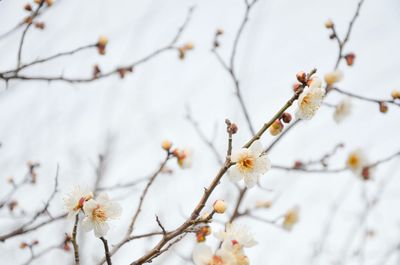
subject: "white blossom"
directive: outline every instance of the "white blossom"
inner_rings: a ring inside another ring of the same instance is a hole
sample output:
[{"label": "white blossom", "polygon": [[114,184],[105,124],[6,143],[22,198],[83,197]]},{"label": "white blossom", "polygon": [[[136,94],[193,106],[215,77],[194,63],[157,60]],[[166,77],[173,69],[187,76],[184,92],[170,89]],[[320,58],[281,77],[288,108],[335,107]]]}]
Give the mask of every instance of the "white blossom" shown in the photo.
[{"label": "white blossom", "polygon": [[342,80],[343,78],[343,74],[340,70],[337,70],[330,72],[325,75],[324,78],[326,83],[330,86]]},{"label": "white blossom", "polygon": [[87,189],[83,189],[79,186],[77,185],[72,188],[70,192],[64,196],[63,200],[66,208],[68,212],[68,218],[71,218],[78,214],[80,210],[81,210],[85,203],[87,201],[93,198],[93,193]]},{"label": "white blossom", "polygon": [[[364,152],[362,149],[356,149],[348,155],[346,162],[347,167],[356,175],[362,177],[364,168],[369,165],[369,161]],[[367,173],[370,174],[370,172]]]},{"label": "white blossom", "polygon": [[336,105],[335,111],[333,117],[336,123],[340,123],[341,122],[347,117],[351,114],[352,104],[350,99],[348,98],[346,98],[344,99]]},{"label": "white blossom", "polygon": [[229,178],[232,182],[236,182],[244,179],[245,184],[249,188],[253,187],[258,181],[260,175],[264,174],[270,169],[271,165],[270,161],[266,154],[263,154],[262,146],[259,141],[255,141],[249,148],[243,148],[233,153],[231,157],[232,161],[236,164],[230,170]]},{"label": "white blossom", "polygon": [[298,108],[296,112],[296,117],[299,119],[303,119],[308,120],[312,118],[320,107],[320,106],[325,95],[325,90],[322,86],[321,80],[317,78],[314,78],[311,83],[309,87],[306,87],[299,97],[298,102]]},{"label": "white blossom", "polygon": [[195,246],[192,257],[195,264],[196,265],[238,265],[235,258],[231,252],[227,251],[224,249],[220,249],[214,254],[211,248],[207,245],[203,243],[200,243]]},{"label": "white blossom", "polygon": [[82,226],[83,230],[87,232],[93,230],[96,237],[101,237],[105,235],[109,230],[109,226],[107,222],[109,219],[113,219],[118,218],[121,214],[122,210],[121,206],[117,202],[110,200],[109,196],[105,193],[101,193],[95,200],[90,200],[85,203],[83,207],[85,217],[82,222]]},{"label": "white blossom", "polygon": [[227,249],[231,249],[236,245],[240,247],[240,248],[245,247],[252,247],[256,245],[257,243],[252,234],[247,227],[243,225],[233,224],[228,224],[225,231],[221,231],[215,236],[219,239],[223,241],[223,248]]}]

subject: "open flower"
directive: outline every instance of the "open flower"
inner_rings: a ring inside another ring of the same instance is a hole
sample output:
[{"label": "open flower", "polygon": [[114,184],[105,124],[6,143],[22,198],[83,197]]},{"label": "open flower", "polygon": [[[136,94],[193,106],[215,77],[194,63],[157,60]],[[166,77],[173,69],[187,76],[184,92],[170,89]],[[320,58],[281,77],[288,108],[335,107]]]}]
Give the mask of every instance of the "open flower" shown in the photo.
[{"label": "open flower", "polygon": [[68,218],[71,218],[78,214],[80,210],[81,210],[85,203],[87,201],[93,198],[93,193],[87,189],[83,189],[79,186],[74,186],[68,194],[64,196],[63,200],[66,208],[68,212]]},{"label": "open flower", "polygon": [[249,148],[243,148],[233,153],[231,157],[232,162],[236,162],[234,166],[230,171],[229,177],[232,182],[236,182],[244,179],[245,184],[249,188],[253,187],[258,181],[260,175],[264,174],[270,169],[271,165],[270,161],[267,156],[263,152],[262,147],[259,141],[255,141]]},{"label": "open flower", "polygon": [[211,248],[207,245],[203,243],[199,244],[197,244],[194,249],[192,257],[195,264],[198,265],[238,265],[235,258],[232,253],[223,249],[218,250],[215,254],[213,252]]},{"label": "open flower", "polygon": [[370,164],[363,150],[359,149],[357,149],[349,154],[346,163],[347,166],[354,174],[364,178],[366,177],[362,176],[368,173],[368,180],[370,177],[370,170],[367,171],[369,172],[365,172],[366,167]]},{"label": "open flower", "polygon": [[351,114],[351,110],[352,106],[351,101],[349,98],[344,98],[340,103],[336,105],[335,111],[333,117],[336,123],[340,123],[341,122],[347,117]]},{"label": "open flower", "polygon": [[289,231],[293,229],[293,227],[299,220],[299,209],[298,207],[294,207],[286,212],[284,216],[283,224],[282,225],[284,229],[289,230]]},{"label": "open flower", "polygon": [[242,225],[234,224],[228,224],[225,231],[221,231],[215,236],[219,239],[223,241],[223,248],[228,249],[233,249],[235,246],[240,248],[247,247],[252,247],[256,245],[257,243],[253,236],[247,227]]},{"label": "open flower", "polygon": [[105,193],[101,193],[95,200],[90,200],[85,203],[83,207],[85,217],[82,222],[82,226],[83,230],[87,232],[93,229],[96,237],[101,237],[105,235],[109,230],[109,226],[107,222],[109,219],[113,219],[117,218],[121,215],[122,209],[119,203],[110,200],[109,196]]},{"label": "open flower", "polygon": [[330,86],[342,80],[343,76],[343,74],[340,70],[336,70],[328,73],[324,76],[325,82],[326,82],[328,86]]},{"label": "open flower", "polygon": [[308,120],[312,118],[320,107],[320,106],[325,95],[325,89],[321,87],[322,83],[320,79],[314,78],[311,82],[310,86],[304,89],[304,90],[299,97],[298,102],[298,108],[295,116],[299,119],[303,119]]}]

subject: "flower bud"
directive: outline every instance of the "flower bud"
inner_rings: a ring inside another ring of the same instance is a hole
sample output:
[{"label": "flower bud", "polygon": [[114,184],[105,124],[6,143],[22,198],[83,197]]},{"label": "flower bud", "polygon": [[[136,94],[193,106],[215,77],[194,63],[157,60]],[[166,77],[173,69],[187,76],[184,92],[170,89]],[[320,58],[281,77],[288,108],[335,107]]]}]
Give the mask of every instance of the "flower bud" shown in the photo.
[{"label": "flower bud", "polygon": [[380,102],[379,105],[379,109],[381,113],[387,113],[388,109],[388,105],[386,103],[382,102]]},{"label": "flower bud", "polygon": [[49,6],[53,5],[54,4],[54,0],[46,0],[46,4]]},{"label": "flower bud", "polygon": [[216,32],[216,35],[220,35],[224,34],[224,30],[222,28],[218,28]]},{"label": "flower bud", "polygon": [[97,44],[99,54],[104,55],[105,53],[106,46],[108,43],[108,38],[105,36],[100,36]]},{"label": "flower bud", "polygon": [[164,150],[168,151],[170,150],[172,146],[172,142],[168,140],[164,140],[161,145]]},{"label": "flower bud", "polygon": [[32,11],[32,6],[28,3],[27,2],[24,6],[24,9],[27,11]]},{"label": "flower bud", "polygon": [[226,210],[227,206],[225,202],[222,200],[218,200],[214,202],[213,207],[213,208],[216,213],[223,214]]},{"label": "flower bud", "polygon": [[293,168],[298,169],[300,169],[304,167],[304,165],[302,161],[296,160],[294,164]]},{"label": "flower bud", "polygon": [[370,168],[368,167],[364,167],[362,170],[361,175],[362,177],[365,181],[370,180],[371,176],[370,172]]},{"label": "flower bud", "polygon": [[21,248],[19,249],[24,249],[29,246],[28,245],[26,242],[25,242],[21,242],[19,247]]},{"label": "flower bud", "polygon": [[236,134],[238,130],[238,128],[236,124],[234,123],[230,123],[232,124],[229,124],[227,131],[228,129],[228,133],[232,134]]},{"label": "flower bud", "polygon": [[355,54],[353,53],[348,53],[350,54],[346,54],[344,57],[348,66],[352,66],[354,63],[355,58]]},{"label": "flower bud", "polygon": [[400,99],[400,91],[398,90],[393,90],[391,93],[392,98],[395,99]]},{"label": "flower bud", "polygon": [[297,73],[296,76],[297,80],[302,83],[304,83],[302,84],[306,83],[307,79],[306,73],[303,71],[301,71]]},{"label": "flower bud", "polygon": [[282,121],[285,123],[290,123],[292,119],[292,117],[290,113],[286,112],[282,114]]},{"label": "flower bud", "polygon": [[275,136],[281,133],[283,129],[283,125],[279,119],[278,119],[269,127],[269,131],[271,135]]},{"label": "flower bud", "polygon": [[293,91],[296,92],[301,88],[302,84],[298,83],[294,83],[296,84],[293,84]]},{"label": "flower bud", "polygon": [[329,19],[329,20],[326,21],[324,25],[325,25],[326,28],[330,29],[334,27],[334,25],[333,21]]}]

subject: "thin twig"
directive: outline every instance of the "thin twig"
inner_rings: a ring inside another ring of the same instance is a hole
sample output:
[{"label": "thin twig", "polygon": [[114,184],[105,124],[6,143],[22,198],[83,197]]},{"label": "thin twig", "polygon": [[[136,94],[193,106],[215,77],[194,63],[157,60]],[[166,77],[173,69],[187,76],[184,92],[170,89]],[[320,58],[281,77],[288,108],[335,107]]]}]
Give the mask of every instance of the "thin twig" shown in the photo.
[{"label": "thin twig", "polygon": [[104,237],[100,237],[101,241],[103,242],[105,253],[106,260],[108,265],[112,265],[111,257],[109,251],[108,243],[106,239]]}]

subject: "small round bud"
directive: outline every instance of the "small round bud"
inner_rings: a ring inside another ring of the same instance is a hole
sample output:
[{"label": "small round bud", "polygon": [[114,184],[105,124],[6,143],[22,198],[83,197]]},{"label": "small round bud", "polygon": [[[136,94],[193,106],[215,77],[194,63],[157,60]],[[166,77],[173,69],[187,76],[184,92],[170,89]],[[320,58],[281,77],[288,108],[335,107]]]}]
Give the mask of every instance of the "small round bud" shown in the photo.
[{"label": "small round bud", "polygon": [[216,35],[220,35],[224,34],[224,30],[222,28],[218,28],[216,32]]},{"label": "small round bud", "polygon": [[214,211],[217,213],[221,214],[225,212],[227,207],[226,203],[224,203],[226,202],[222,200],[218,200],[214,202],[213,207]]},{"label": "small round bud", "polygon": [[290,123],[292,119],[292,117],[290,113],[286,112],[282,114],[282,121],[285,123]]},{"label": "small round bud", "polygon": [[235,123],[231,123],[228,127],[228,133],[235,134],[237,133],[238,129],[237,125]]},{"label": "small round bud", "polygon": [[54,0],[46,0],[46,4],[49,6],[52,6],[54,4]]},{"label": "small round bud", "polygon": [[35,241],[32,241],[31,245],[35,245],[39,244],[39,241],[37,240],[33,240]]},{"label": "small round bud", "polygon": [[294,83],[296,84],[293,84],[293,91],[296,92],[302,87],[302,84],[298,83]]},{"label": "small round bud", "polygon": [[97,44],[99,54],[102,55],[106,54],[105,53],[106,46],[108,43],[108,38],[105,36],[100,36]]},{"label": "small round bud", "polygon": [[331,39],[335,39],[336,38],[336,34],[334,33],[333,33],[328,37]]},{"label": "small round bud", "polygon": [[105,36],[100,36],[99,38],[98,45],[101,46],[106,46],[108,43],[108,38]]},{"label": "small round bud", "polygon": [[279,119],[278,119],[269,127],[269,131],[271,135],[275,136],[281,133],[283,129],[283,125]]},{"label": "small round bud", "polygon": [[24,9],[27,11],[32,11],[32,6],[28,3],[27,2],[24,6]]},{"label": "small round bud", "polygon": [[381,113],[387,113],[388,109],[388,105],[386,103],[382,102],[380,102],[379,105],[379,109]]},{"label": "small round bud", "polygon": [[168,140],[164,140],[163,142],[162,140],[162,145],[161,145],[164,150],[168,151],[170,150],[172,146],[172,142]]},{"label": "small round bud", "polygon": [[369,167],[364,167],[362,170],[361,175],[363,179],[367,181],[368,180],[370,180],[371,176]]},{"label": "small round bud", "polygon": [[333,21],[329,19],[329,20],[326,21],[324,25],[325,25],[326,28],[330,29],[334,27],[334,25]]},{"label": "small round bud", "polygon": [[349,53],[350,54],[346,54],[344,57],[348,66],[352,66],[354,63],[355,57],[356,57],[354,53]]},{"label": "small round bud", "polygon": [[296,160],[294,164],[293,168],[298,169],[300,169],[304,167],[304,165],[302,161]]},{"label": "small round bud", "polygon": [[395,99],[400,99],[400,91],[398,90],[393,90],[391,93],[392,98]]},{"label": "small round bud", "polygon": [[304,82],[305,84],[307,80],[307,76],[305,72],[303,71],[301,71],[297,73],[296,76],[297,80],[300,82],[304,84]]},{"label": "small round bud", "polygon": [[28,245],[26,242],[21,242],[19,247],[20,249],[24,249],[29,246]]}]

